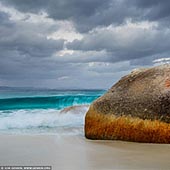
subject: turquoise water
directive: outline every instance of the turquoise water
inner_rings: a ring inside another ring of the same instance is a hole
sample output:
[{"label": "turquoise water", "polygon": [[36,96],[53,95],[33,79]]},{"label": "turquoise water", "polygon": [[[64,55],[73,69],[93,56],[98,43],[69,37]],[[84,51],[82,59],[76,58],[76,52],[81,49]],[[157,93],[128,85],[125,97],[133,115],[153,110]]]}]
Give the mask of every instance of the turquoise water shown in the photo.
[{"label": "turquoise water", "polygon": [[59,109],[57,110],[62,109],[66,107],[76,105],[89,104],[102,95],[105,92],[102,90],[67,90],[63,91],[57,90],[27,90],[29,89],[23,90],[25,89],[17,90],[1,89],[0,92],[0,110],[4,110],[25,109]]},{"label": "turquoise water", "polygon": [[[62,133],[69,133],[74,131],[79,132],[79,128],[82,131],[84,123],[84,116],[88,109],[88,106],[82,106],[84,105],[88,105],[92,103],[96,99],[106,92],[103,90],[53,90],[43,89],[5,88],[0,88],[0,132],[5,133],[49,133],[53,133],[57,134]],[[63,113],[63,109],[70,106],[78,106],[83,105],[77,109],[74,109],[68,112]]]}]

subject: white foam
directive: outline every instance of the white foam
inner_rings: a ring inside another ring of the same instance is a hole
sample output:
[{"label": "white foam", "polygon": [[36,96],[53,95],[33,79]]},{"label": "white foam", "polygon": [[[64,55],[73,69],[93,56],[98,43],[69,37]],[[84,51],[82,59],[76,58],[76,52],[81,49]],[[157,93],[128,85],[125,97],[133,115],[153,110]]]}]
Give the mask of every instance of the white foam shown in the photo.
[{"label": "white foam", "polygon": [[22,129],[20,130],[27,129],[40,129],[47,128],[48,130],[51,128],[71,128],[82,127],[84,123],[84,117],[86,112],[88,108],[88,106],[81,106],[83,107],[79,107],[79,109],[73,109],[75,108],[65,111],[61,111],[53,109],[42,109],[26,110],[22,110],[4,111],[0,111],[0,130],[7,130]]}]

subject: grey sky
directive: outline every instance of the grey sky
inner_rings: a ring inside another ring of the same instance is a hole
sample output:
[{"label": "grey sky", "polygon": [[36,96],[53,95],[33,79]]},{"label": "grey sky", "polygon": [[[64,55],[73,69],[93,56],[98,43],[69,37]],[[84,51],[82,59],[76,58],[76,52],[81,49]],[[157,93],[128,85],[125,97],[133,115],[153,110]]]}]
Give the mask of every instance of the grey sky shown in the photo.
[{"label": "grey sky", "polygon": [[36,87],[59,88],[108,88],[122,76],[128,73],[133,69],[140,67],[154,66],[156,62],[168,61],[170,56],[170,2],[167,0],[141,0],[53,0],[0,0],[0,86],[31,86]]}]

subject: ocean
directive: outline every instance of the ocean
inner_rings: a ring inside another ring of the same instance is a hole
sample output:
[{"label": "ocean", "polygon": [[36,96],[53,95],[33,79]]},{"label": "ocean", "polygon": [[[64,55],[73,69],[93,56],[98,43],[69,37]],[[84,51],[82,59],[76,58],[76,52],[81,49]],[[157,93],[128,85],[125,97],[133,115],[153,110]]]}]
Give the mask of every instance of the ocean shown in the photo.
[{"label": "ocean", "polygon": [[[90,104],[96,99],[105,93],[105,90],[64,90],[42,89],[18,88],[11,88],[1,87],[0,90],[0,133],[18,134],[54,134],[58,135],[63,134],[63,135],[74,134],[83,134],[84,120],[85,114],[88,109]],[[75,106],[70,109],[65,109],[71,106]]]}]

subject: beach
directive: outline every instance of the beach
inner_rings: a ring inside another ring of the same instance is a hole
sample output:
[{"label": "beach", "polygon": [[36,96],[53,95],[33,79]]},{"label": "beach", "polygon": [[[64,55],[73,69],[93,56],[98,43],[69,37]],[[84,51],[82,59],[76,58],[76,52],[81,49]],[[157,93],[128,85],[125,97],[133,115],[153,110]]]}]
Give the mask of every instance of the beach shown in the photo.
[{"label": "beach", "polygon": [[52,166],[52,170],[112,170],[127,170],[125,169],[134,170],[151,170],[149,169],[158,170],[168,170],[170,166],[169,156],[170,154],[170,145],[166,144],[154,144],[138,143],[119,141],[103,141],[91,140],[85,139],[83,135],[41,135],[21,135],[17,134],[13,135],[1,134],[0,137],[0,149],[1,153],[0,156],[0,160],[1,166],[5,165],[12,166]]},{"label": "beach", "polygon": [[169,158],[170,152],[170,145],[166,144],[158,144],[140,143],[111,140],[89,140],[84,137],[84,129],[85,115],[91,102],[104,93],[104,91],[61,91],[51,90],[43,91],[39,90],[37,91],[24,89],[23,91],[3,90],[2,88],[0,98],[1,98],[0,113],[0,166],[52,166],[52,170],[153,170],[169,170],[170,164]]}]

